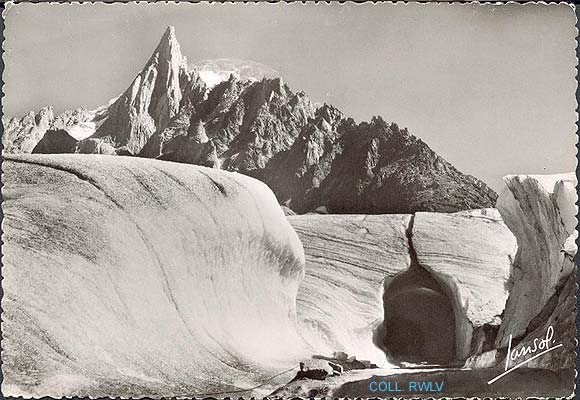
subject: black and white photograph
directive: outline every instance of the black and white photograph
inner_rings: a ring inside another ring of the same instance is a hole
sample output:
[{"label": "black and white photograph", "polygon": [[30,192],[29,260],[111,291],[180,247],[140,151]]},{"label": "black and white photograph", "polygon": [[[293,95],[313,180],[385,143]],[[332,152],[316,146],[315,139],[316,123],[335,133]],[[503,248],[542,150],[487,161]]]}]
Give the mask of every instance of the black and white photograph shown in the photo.
[{"label": "black and white photograph", "polygon": [[577,20],[574,4],[510,3],[186,3],[8,3],[4,7],[2,127],[1,390],[3,397],[286,399],[301,398],[573,398],[575,388],[577,292]]}]

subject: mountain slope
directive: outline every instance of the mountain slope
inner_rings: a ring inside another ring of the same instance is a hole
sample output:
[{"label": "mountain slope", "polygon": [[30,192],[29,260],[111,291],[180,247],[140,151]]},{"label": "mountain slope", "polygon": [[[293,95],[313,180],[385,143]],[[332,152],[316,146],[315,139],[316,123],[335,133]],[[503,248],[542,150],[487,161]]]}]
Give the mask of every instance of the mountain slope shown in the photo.
[{"label": "mountain slope", "polygon": [[172,121],[167,129],[152,136],[139,155],[146,157],[161,157],[167,160],[162,148],[175,147],[174,141],[182,142],[190,127],[201,121],[209,139],[215,147],[225,169],[241,172],[252,175],[255,171],[263,169],[271,158],[280,152],[289,149],[301,129],[314,114],[315,108],[303,92],[294,93],[280,78],[264,79],[260,81],[242,81],[231,75],[229,79],[216,85],[208,94],[207,99],[182,108],[181,112]]},{"label": "mountain slope", "polygon": [[317,111],[317,117],[310,122],[288,152],[272,160],[260,178],[268,184],[278,196],[279,201],[299,213],[311,211],[324,206],[329,213],[411,213],[419,211],[431,211],[452,212],[467,209],[493,207],[497,196],[486,184],[468,175],[463,174],[433,151],[422,141],[394,124],[387,124],[381,117],[376,117],[369,123],[364,122],[357,124],[351,119],[342,119],[342,114],[333,107],[325,105]]},{"label": "mountain slope", "polygon": [[[279,78],[267,79],[247,85],[238,83],[234,78],[227,81],[215,108],[211,102],[207,102],[207,114],[203,116],[207,121],[209,136],[213,138],[223,150],[222,154],[224,168],[247,173],[264,168],[269,160],[278,153],[290,148],[301,129],[314,114],[315,108],[303,92],[293,93],[287,85]],[[236,90],[240,90],[237,98],[230,98]]]},{"label": "mountain slope", "polygon": [[328,175],[334,159],[344,150],[338,139],[342,133],[337,129],[343,121],[344,115],[339,110],[332,106],[325,104],[316,111],[315,116],[303,128],[290,149],[286,152],[280,153],[272,159],[262,174],[257,176],[267,183],[277,195],[280,202],[291,205],[294,209],[307,210],[312,205],[310,200],[312,193]]},{"label": "mountain slope", "polygon": [[394,123],[388,124],[380,117],[376,117],[369,123],[364,122],[357,125],[350,121],[342,125],[340,141],[343,151],[335,158],[328,176],[322,183],[315,197],[315,206],[327,206],[329,212],[340,213],[356,211],[363,213],[407,213],[421,211],[453,212],[466,209],[493,207],[497,196],[486,184],[468,175],[463,174],[432,150],[429,146]]}]

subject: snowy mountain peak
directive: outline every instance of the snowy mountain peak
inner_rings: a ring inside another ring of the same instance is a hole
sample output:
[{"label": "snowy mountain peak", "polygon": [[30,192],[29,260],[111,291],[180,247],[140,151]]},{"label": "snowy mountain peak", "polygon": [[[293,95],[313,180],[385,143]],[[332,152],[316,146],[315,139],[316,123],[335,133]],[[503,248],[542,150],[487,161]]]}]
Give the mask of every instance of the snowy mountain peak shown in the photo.
[{"label": "snowy mountain peak", "polygon": [[279,72],[268,66],[257,62],[245,60],[231,59],[217,59],[213,60],[204,60],[190,67],[199,72],[200,76],[210,89],[221,82],[229,80],[232,75],[239,80],[259,81],[265,78],[275,78],[280,76]]}]

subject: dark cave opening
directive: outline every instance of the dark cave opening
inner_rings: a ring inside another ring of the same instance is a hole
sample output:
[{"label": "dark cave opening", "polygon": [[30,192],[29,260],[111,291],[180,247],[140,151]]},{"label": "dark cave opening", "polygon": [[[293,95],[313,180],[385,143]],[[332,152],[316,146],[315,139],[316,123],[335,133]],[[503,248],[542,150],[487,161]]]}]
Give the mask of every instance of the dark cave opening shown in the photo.
[{"label": "dark cave opening", "polygon": [[393,361],[402,362],[448,365],[453,364],[457,359],[455,330],[456,324],[452,303],[441,287],[428,271],[416,265],[393,279],[385,288],[383,299],[385,313],[383,331],[383,345]]}]

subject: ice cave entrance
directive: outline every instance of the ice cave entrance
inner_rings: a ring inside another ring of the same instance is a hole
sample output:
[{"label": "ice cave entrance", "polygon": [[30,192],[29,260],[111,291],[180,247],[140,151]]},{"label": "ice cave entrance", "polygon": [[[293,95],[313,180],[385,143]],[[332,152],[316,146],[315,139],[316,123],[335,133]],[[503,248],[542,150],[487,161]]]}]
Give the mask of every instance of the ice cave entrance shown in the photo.
[{"label": "ice cave entrance", "polygon": [[454,313],[451,301],[433,277],[424,269],[418,266],[412,266],[409,270],[398,276],[386,285],[383,297],[385,313],[384,335],[383,342],[388,353],[395,361],[428,364],[447,365],[451,364],[457,359],[455,334],[456,326]]}]

